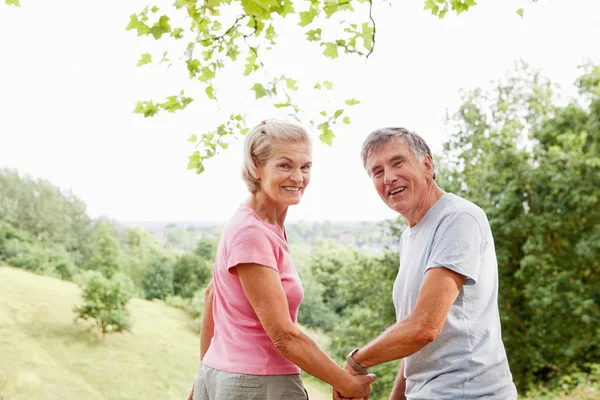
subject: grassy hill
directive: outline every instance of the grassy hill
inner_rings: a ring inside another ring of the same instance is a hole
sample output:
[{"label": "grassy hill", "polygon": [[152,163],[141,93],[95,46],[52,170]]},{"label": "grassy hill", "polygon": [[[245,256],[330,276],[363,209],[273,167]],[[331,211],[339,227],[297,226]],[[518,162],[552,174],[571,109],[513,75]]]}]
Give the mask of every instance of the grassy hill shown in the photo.
[{"label": "grassy hill", "polygon": [[[129,303],[134,326],[131,333],[107,335],[104,340],[86,323],[74,323],[73,307],[80,301],[80,289],[74,284],[48,277],[35,275],[22,270],[8,267],[0,267],[0,397],[8,400],[61,399],[115,400],[160,398],[165,399],[186,399],[198,365],[199,343],[198,334],[193,330],[190,319],[183,311],[167,306],[163,303],[134,299]],[[330,398],[324,387],[307,381],[307,388],[314,400]]]}]

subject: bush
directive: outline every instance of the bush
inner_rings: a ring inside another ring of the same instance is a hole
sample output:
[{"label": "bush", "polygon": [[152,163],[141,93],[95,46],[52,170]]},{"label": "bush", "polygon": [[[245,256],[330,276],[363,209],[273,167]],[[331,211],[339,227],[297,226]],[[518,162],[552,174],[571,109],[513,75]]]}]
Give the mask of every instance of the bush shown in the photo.
[{"label": "bush", "polygon": [[10,265],[28,270],[36,273],[58,277],[67,280],[71,280],[77,269],[74,262],[72,254],[68,253],[63,245],[53,244],[38,244],[13,238],[4,241],[2,245],[2,258]]},{"label": "bush", "polygon": [[111,279],[104,277],[100,272],[94,271],[87,271],[76,279],[84,284],[82,296],[83,300],[83,305],[74,309],[76,316],[76,320],[81,319],[86,320],[91,319],[95,320],[96,324],[103,336],[108,332],[122,332],[131,330],[131,322],[129,313],[126,307],[128,302],[131,298],[131,283],[122,275],[116,275]]},{"label": "bush", "polygon": [[173,293],[173,265],[170,259],[166,257],[160,257],[160,258],[153,260],[148,269],[143,272],[142,281],[142,287],[144,291],[144,295],[147,300],[151,300],[156,298],[163,300]]},{"label": "bush", "polygon": [[188,254],[178,257],[173,267],[173,293],[184,298],[189,298],[193,297],[195,292],[206,287],[212,276],[212,268],[210,263],[195,254]]}]

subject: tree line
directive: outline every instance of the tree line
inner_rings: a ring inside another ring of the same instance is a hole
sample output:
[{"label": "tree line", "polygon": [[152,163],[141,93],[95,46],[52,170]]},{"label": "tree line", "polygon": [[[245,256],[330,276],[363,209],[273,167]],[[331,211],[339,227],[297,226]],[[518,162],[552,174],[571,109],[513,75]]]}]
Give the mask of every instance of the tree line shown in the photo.
[{"label": "tree line", "polygon": [[[579,94],[572,98],[560,98],[552,83],[527,65],[521,65],[489,90],[477,89],[463,93],[463,104],[447,121],[451,134],[442,156],[435,158],[440,187],[475,202],[485,210],[492,226],[499,265],[499,297],[504,341],[515,381],[521,392],[567,391],[583,382],[598,382],[600,350],[600,66],[586,64],[575,84]],[[92,221],[86,213],[84,203],[70,192],[65,192],[44,180],[22,176],[15,170],[4,169],[0,171],[0,260],[10,265],[68,280],[82,281],[87,298],[77,311],[83,317],[98,314],[102,331],[118,330],[121,323],[127,328],[126,300],[132,296],[161,300],[190,311],[195,318],[200,316],[203,288],[210,279],[217,238],[205,234],[190,251],[168,248],[142,229],[122,227],[105,218]],[[390,296],[399,263],[396,248],[374,254],[328,240],[315,240],[312,248],[294,249],[294,258],[303,281],[306,296],[299,313],[300,324],[323,331],[329,339],[328,350],[341,361],[349,350],[368,341],[396,320]],[[377,367],[372,399],[384,398],[395,376],[396,362]],[[104,316],[100,303],[114,303],[118,313]],[[391,224],[391,233],[397,237],[404,227],[400,219]]]}]

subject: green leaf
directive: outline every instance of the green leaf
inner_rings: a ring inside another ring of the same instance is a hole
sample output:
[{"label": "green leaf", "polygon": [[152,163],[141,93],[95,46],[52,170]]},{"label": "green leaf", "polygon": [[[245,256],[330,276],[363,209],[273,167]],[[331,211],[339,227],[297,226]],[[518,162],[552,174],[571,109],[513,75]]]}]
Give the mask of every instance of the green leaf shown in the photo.
[{"label": "green leaf", "polygon": [[317,29],[307,31],[306,34],[308,42],[309,41],[319,41],[321,38],[322,30],[321,28],[317,28]]},{"label": "green leaf", "polygon": [[224,150],[228,148],[228,144],[227,143],[219,142],[219,146],[223,149],[224,149]]},{"label": "green leaf", "polygon": [[343,123],[346,124],[350,124],[351,122],[350,118],[347,116],[343,118]]},{"label": "green leaf", "polygon": [[325,115],[327,114],[325,110],[323,110],[319,113],[323,116],[327,116]]},{"label": "green leaf", "polygon": [[311,7],[308,11],[302,12],[299,13],[300,17],[300,21],[299,25],[302,27],[306,26],[312,23],[318,13],[318,9],[311,6]]},{"label": "green leaf", "polygon": [[368,23],[363,23],[362,26],[362,32],[361,36],[363,40],[364,46],[367,51],[371,51],[373,47],[373,36],[374,28]]},{"label": "green leaf", "polygon": [[142,54],[140,59],[137,64],[138,67],[141,66],[145,65],[152,62],[152,58],[150,54],[149,53],[145,53],[143,54]]},{"label": "green leaf", "polygon": [[296,85],[297,81],[290,78],[287,78],[285,79],[287,88],[293,91],[295,91],[298,89]]},{"label": "green leaf", "polygon": [[201,72],[201,76],[198,79],[203,82],[207,82],[213,79],[215,75],[215,74],[214,70],[208,67],[203,67],[200,72]]},{"label": "green leaf", "polygon": [[334,114],[334,118],[338,118],[344,111],[344,109],[339,109],[337,110],[336,110]]},{"label": "green leaf", "polygon": [[317,82],[314,86],[314,89],[321,90],[322,88],[322,87],[321,83]]},{"label": "green leaf", "polygon": [[280,16],[284,17],[289,14],[293,14],[295,12],[292,1],[290,0],[283,0],[283,3],[281,8],[277,11]]},{"label": "green leaf", "polygon": [[321,124],[317,127],[322,131],[322,134],[318,137],[321,141],[329,146],[333,145],[332,144],[333,139],[335,136],[333,132],[329,127],[329,123],[325,122]]},{"label": "green leaf", "polygon": [[12,5],[18,7],[20,7],[20,0],[5,0],[5,3],[8,5]]},{"label": "green leaf", "polygon": [[323,84],[328,90],[332,90],[333,86],[333,83],[329,81],[324,81]]},{"label": "green leaf", "polygon": [[128,25],[127,25],[125,29],[127,30],[131,30],[135,29],[137,31],[137,35],[139,36],[144,35],[149,33],[150,29],[150,27],[143,22],[139,20],[137,14],[132,14],[130,17],[130,21]]},{"label": "green leaf", "polygon": [[196,134],[192,134],[188,139],[188,142],[194,143],[197,142],[198,138],[197,140],[197,136]]},{"label": "green leaf", "polygon": [[525,9],[521,8],[517,10],[516,13],[522,18],[523,18],[524,10]]},{"label": "green leaf", "polygon": [[325,46],[325,50],[324,50],[323,54],[327,57],[334,59],[338,57],[338,46],[334,43],[329,42],[327,43],[322,43],[323,46]]},{"label": "green leaf", "polygon": [[205,92],[209,99],[213,100],[217,99],[216,98],[214,94],[214,90],[213,86],[207,86],[207,89],[206,87]]},{"label": "green leaf", "polygon": [[152,13],[156,13],[159,9],[157,6],[153,6],[151,9]]},{"label": "green leaf", "polygon": [[434,15],[438,15],[439,7],[436,3],[435,0],[427,0],[425,1],[424,10],[431,10],[431,13]]},{"label": "green leaf", "polygon": [[351,106],[355,105],[360,104],[360,101],[359,101],[355,99],[350,99],[345,101],[345,104]]},{"label": "green leaf", "polygon": [[244,76],[247,76],[258,69],[258,65],[257,64],[256,65],[257,55],[255,51],[251,49],[249,53],[249,55],[246,59],[245,69],[244,72]]},{"label": "green leaf", "polygon": [[171,27],[168,21],[169,21],[169,17],[165,15],[164,15],[160,17],[158,22],[153,25],[149,30],[149,33],[153,36],[155,40],[157,40],[161,38],[163,34],[171,32]]},{"label": "green leaf", "polygon": [[255,91],[255,95],[256,99],[262,98],[263,97],[267,95],[267,92],[265,88],[262,84],[259,83],[255,83],[253,87],[250,89]]},{"label": "green leaf", "polygon": [[252,15],[256,17],[261,20],[269,18],[268,6],[263,3],[262,1],[258,0],[242,0],[241,2],[244,10],[247,14]]}]

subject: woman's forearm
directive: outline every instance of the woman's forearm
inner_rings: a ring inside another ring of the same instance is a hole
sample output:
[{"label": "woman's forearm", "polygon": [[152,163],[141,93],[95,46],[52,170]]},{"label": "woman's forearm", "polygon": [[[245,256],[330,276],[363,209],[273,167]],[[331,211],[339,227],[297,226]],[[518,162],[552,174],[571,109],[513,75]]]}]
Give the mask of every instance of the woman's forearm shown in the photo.
[{"label": "woman's forearm", "polygon": [[201,322],[200,349],[200,359],[202,360],[207,352],[214,334],[214,322],[212,310],[213,300],[214,296],[213,285],[212,280],[206,289]]},{"label": "woman's forearm", "polygon": [[346,392],[354,390],[353,386],[354,384],[349,374],[339,366],[307,335],[301,331],[297,326],[285,332],[273,333],[271,339],[278,350],[287,358],[307,373],[329,384],[339,391]]}]

